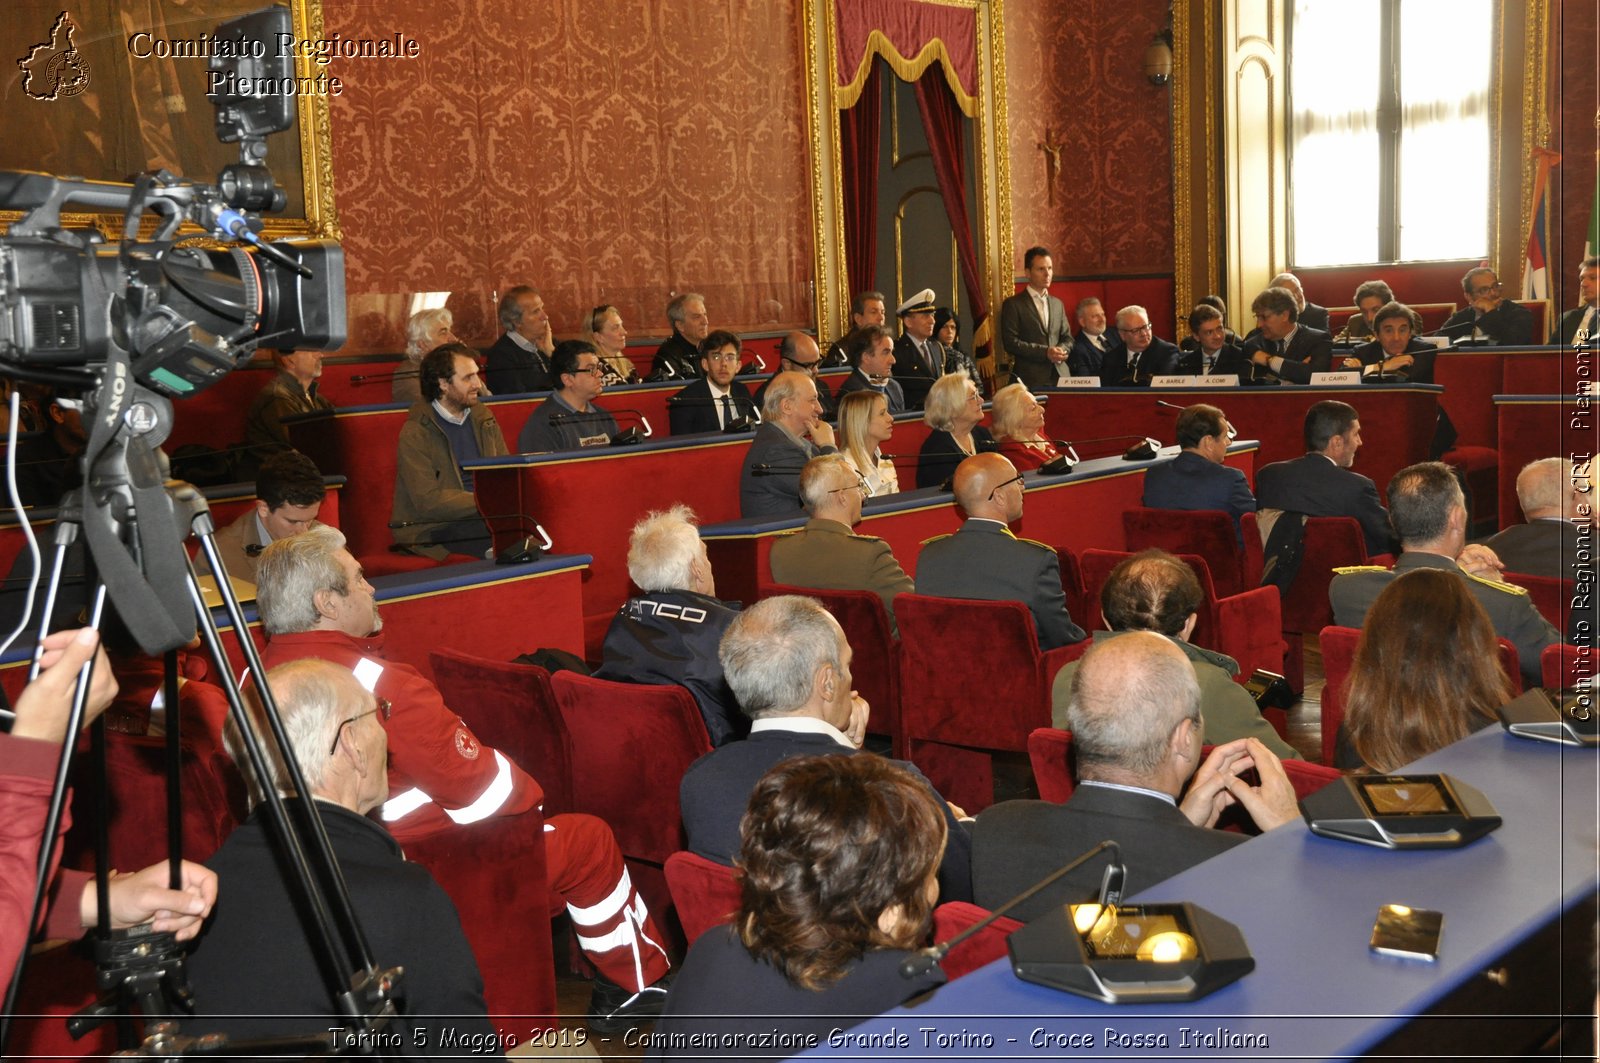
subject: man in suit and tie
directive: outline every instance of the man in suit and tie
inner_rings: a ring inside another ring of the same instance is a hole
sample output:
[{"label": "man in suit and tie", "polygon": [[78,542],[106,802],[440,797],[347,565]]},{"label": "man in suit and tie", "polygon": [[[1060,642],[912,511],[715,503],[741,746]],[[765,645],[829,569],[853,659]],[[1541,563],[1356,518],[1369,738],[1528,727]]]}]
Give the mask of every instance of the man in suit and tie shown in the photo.
[{"label": "man in suit and tie", "polygon": [[1360,424],[1357,412],[1349,405],[1334,399],[1315,403],[1306,413],[1303,429],[1307,453],[1300,458],[1272,463],[1261,469],[1256,478],[1256,503],[1261,510],[1275,509],[1315,517],[1347,516],[1355,518],[1362,526],[1369,555],[1387,553],[1391,548],[1391,530],[1387,511],[1382,507],[1372,480],[1350,470],[1361,444]]},{"label": "man in suit and tie", "polygon": [[485,382],[493,394],[502,395],[550,390],[553,386],[550,368],[554,345],[550,320],[540,293],[530,286],[517,286],[506,292],[499,305],[498,320],[505,333],[486,351]]},{"label": "man in suit and tie", "polygon": [[1012,356],[1012,375],[1033,390],[1050,386],[1071,373],[1068,361],[1072,339],[1063,303],[1048,292],[1053,276],[1053,260],[1048,248],[1034,245],[1025,252],[1024,264],[1028,282],[1024,290],[1006,299],[1001,308],[1001,336],[1004,349]]},{"label": "man in suit and tie", "polygon": [[1193,339],[1193,349],[1183,351],[1174,366],[1174,372],[1186,375],[1205,376],[1224,374],[1244,375],[1248,373],[1247,357],[1237,345],[1227,342],[1228,331],[1224,323],[1222,312],[1213,306],[1203,303],[1195,306],[1187,320]]},{"label": "man in suit and tie", "polygon": [[907,405],[902,383],[891,376],[897,362],[896,351],[897,345],[892,332],[884,325],[869,325],[855,331],[846,340],[847,357],[854,370],[839,387],[840,397],[858,390],[873,390],[885,395],[889,413],[897,415],[906,411]]},{"label": "man in suit and tie", "polygon": [[1106,355],[1102,363],[1101,378],[1103,386],[1145,386],[1155,376],[1171,373],[1181,352],[1175,344],[1155,337],[1147,311],[1140,305],[1130,305],[1118,311],[1115,318],[1119,341]]},{"label": "man in suit and tie", "polygon": [[1462,287],[1469,304],[1448,318],[1439,331],[1453,339],[1483,336],[1494,345],[1519,346],[1533,343],[1533,319],[1530,311],[1515,301],[1502,297],[1502,286],[1495,271],[1486,267],[1477,267],[1463,276]]},{"label": "man in suit and tie", "polygon": [[[1225,807],[1238,803],[1263,832],[1300,819],[1296,796],[1278,757],[1256,738],[1242,738],[1219,745],[1201,762],[1204,723],[1194,666],[1168,637],[1153,631],[1132,631],[1096,643],[1079,661],[1067,710],[1079,785],[1063,805],[1031,799],[1003,802],[982,812],[972,827],[973,900],[986,907],[998,906],[1109,836],[1117,841],[1127,876],[1125,892],[1137,893],[1240,844],[1243,836],[1212,829]],[[1061,904],[1081,902],[1098,888],[1107,859],[1097,859],[1074,871],[1011,912],[1019,919],[1028,920]],[[1260,780],[1252,785],[1243,774],[1254,767]]]},{"label": "man in suit and tie", "polygon": [[851,328],[832,343],[822,359],[822,368],[841,367],[849,363],[846,348],[846,341],[854,331],[871,325],[886,326],[887,322],[886,302],[882,293],[877,291],[856,292],[851,305]]},{"label": "man in suit and tie", "polygon": [[1221,409],[1207,404],[1195,404],[1184,409],[1177,418],[1176,438],[1183,451],[1170,461],[1153,466],[1146,471],[1142,503],[1147,508],[1188,511],[1207,510],[1225,511],[1232,517],[1237,535],[1242,514],[1255,511],[1256,502],[1241,471],[1223,464],[1227,454],[1229,425]]},{"label": "man in suit and tie", "polygon": [[756,406],[747,389],[734,378],[740,363],[741,341],[733,333],[716,329],[701,342],[699,364],[703,375],[674,395],[669,401],[670,434],[676,436],[698,433],[726,431],[729,426],[740,422],[751,423],[756,419]]},{"label": "man in suit and tie", "polygon": [[1101,375],[1105,356],[1116,342],[1116,336],[1107,334],[1107,316],[1100,299],[1092,296],[1081,299],[1077,305],[1075,313],[1080,328],[1072,343],[1069,353],[1068,364],[1071,375],[1097,377]]},{"label": "man in suit and tie", "polygon": [[1578,335],[1582,333],[1584,343],[1593,342],[1600,333],[1600,308],[1596,305],[1600,297],[1600,256],[1592,256],[1584,259],[1580,266],[1579,280],[1580,290],[1580,306],[1563,314],[1551,334],[1549,343],[1571,346],[1579,342]]},{"label": "man in suit and tie", "polygon": [[1027,605],[1034,618],[1040,649],[1047,650],[1084,640],[1086,633],[1070,617],[1061,583],[1058,555],[1049,545],[1016,537],[1007,526],[1022,517],[1024,480],[1009,460],[998,453],[982,453],[963,459],[954,476],[954,499],[969,518],[956,533],[927,539],[918,558],[915,580],[920,593],[933,596],[986,601],[1017,601]]},{"label": "man in suit and tie", "polygon": [[767,387],[762,422],[757,429],[740,474],[740,517],[784,517],[798,515],[802,507],[798,483],[801,471],[807,462],[823,453],[837,453],[833,430],[823,419],[815,382],[804,373],[790,371],[777,374]]},{"label": "man in suit and tie", "polygon": [[1498,555],[1506,571],[1549,578],[1576,579],[1577,549],[1584,522],[1592,521],[1593,509],[1587,477],[1574,476],[1572,460],[1552,456],[1534,461],[1523,467],[1516,480],[1516,492],[1526,523],[1509,526],[1486,541],[1485,545]]},{"label": "man in suit and tie", "polygon": [[1310,302],[1305,295],[1303,287],[1295,275],[1287,271],[1275,276],[1269,283],[1269,287],[1282,287],[1289,291],[1294,299],[1298,313],[1297,319],[1302,327],[1317,329],[1326,332],[1330,331],[1329,313],[1326,307]]},{"label": "man in suit and tie", "polygon": [[1256,297],[1251,306],[1259,330],[1244,343],[1243,349],[1258,372],[1269,371],[1282,381],[1303,384],[1309,384],[1312,374],[1331,371],[1332,339],[1326,331],[1302,326],[1298,321],[1299,308],[1292,292],[1284,287],[1268,287]]},{"label": "man in suit and tie", "polygon": [[[811,378],[816,386],[819,400],[823,408],[823,417],[831,422],[834,417],[834,398],[826,381],[819,378],[817,373],[823,362],[816,339],[807,333],[798,330],[787,333],[780,343],[778,372],[761,384],[753,396],[757,409],[765,409],[765,396],[767,389],[780,373],[792,371],[800,372]],[[847,358],[839,363],[846,364]]]},{"label": "man in suit and tie", "polygon": [[951,353],[933,336],[936,298],[932,289],[924,289],[906,300],[896,309],[904,330],[894,347],[895,360],[893,373],[902,383],[908,408],[921,410],[928,390],[934,381],[945,374]]}]

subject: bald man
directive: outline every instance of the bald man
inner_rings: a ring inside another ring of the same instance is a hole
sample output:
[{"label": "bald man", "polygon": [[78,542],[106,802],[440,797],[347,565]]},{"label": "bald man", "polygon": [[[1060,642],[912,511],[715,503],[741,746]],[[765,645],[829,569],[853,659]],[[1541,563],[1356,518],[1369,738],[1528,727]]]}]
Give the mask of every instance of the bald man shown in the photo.
[{"label": "bald man", "polygon": [[[816,339],[803,331],[791,331],[780,343],[778,372],[801,372],[812,378],[816,386],[824,418],[832,422],[836,405],[828,385],[816,375],[825,363]],[[753,396],[756,408],[763,409],[766,391],[776,377],[775,375],[760,386]]]},{"label": "bald man", "polygon": [[1527,523],[1508,526],[1485,543],[1500,559],[1506,571],[1550,578],[1575,579],[1579,541],[1585,524],[1593,519],[1594,505],[1587,476],[1575,474],[1571,459],[1552,457],[1537,460],[1523,467],[1516,480],[1516,493]]},{"label": "bald man", "polygon": [[1071,619],[1062,588],[1058,556],[1049,545],[1016,537],[1007,526],[1023,515],[1024,480],[1009,460],[996,453],[982,453],[963,460],[954,473],[954,498],[969,517],[958,532],[926,540],[917,561],[915,584],[919,594],[962,599],[1023,602],[1032,612],[1041,649],[1048,650],[1081,641],[1087,636]]}]

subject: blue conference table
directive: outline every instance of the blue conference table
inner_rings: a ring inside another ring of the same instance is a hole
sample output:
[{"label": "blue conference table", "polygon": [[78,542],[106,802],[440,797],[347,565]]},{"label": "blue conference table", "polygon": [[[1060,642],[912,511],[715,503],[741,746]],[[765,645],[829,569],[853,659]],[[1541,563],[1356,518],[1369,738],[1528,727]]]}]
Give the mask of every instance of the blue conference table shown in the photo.
[{"label": "blue conference table", "polygon": [[[1492,1054],[1491,1044],[1526,1031],[1560,1010],[1557,992],[1529,992],[1535,984],[1557,985],[1558,948],[1522,949],[1521,966],[1505,963],[1504,956],[1566,916],[1565,936],[1578,938],[1581,954],[1593,957],[1593,914],[1585,904],[1597,889],[1597,752],[1510,738],[1497,725],[1419,761],[1407,770],[1446,772],[1484,792],[1505,821],[1498,830],[1462,850],[1394,852],[1319,838],[1298,822],[1286,825],[1139,894],[1137,901],[1192,901],[1241,927],[1257,964],[1253,973],[1201,1000],[1187,1004],[1109,1005],[1019,981],[1004,959],[949,984],[916,1007],[897,1009],[845,1031],[806,1055],[840,1058],[924,1059],[1069,1057],[1075,1060],[1192,1057],[1215,1059],[1341,1059],[1371,1051],[1461,989],[1480,994],[1469,1015],[1442,1019],[1429,1028],[1431,1050]],[[1437,909],[1445,914],[1439,959],[1432,964],[1379,956],[1367,949],[1376,909],[1387,902]],[[1593,968],[1584,962],[1566,992],[1587,1011],[1594,998]],[[1507,984],[1499,989],[1483,977],[1491,969]]]}]

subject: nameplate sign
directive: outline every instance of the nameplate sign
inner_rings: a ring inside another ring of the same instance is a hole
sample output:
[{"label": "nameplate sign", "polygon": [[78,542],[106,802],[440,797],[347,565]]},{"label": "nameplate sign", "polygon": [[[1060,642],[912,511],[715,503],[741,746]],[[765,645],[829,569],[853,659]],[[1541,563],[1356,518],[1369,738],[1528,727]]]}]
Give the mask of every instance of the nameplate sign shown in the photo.
[{"label": "nameplate sign", "polygon": [[1199,386],[1202,378],[1191,375],[1164,375],[1151,377],[1151,388],[1191,388]]},{"label": "nameplate sign", "polygon": [[1199,386],[1206,387],[1240,387],[1240,377],[1236,374],[1214,374],[1195,378]]},{"label": "nameplate sign", "polygon": [[1309,384],[1313,386],[1353,386],[1361,384],[1361,374],[1356,371],[1340,371],[1312,373]]},{"label": "nameplate sign", "polygon": [[1058,388],[1099,388],[1102,384],[1097,376],[1072,376],[1057,379],[1053,385]]}]

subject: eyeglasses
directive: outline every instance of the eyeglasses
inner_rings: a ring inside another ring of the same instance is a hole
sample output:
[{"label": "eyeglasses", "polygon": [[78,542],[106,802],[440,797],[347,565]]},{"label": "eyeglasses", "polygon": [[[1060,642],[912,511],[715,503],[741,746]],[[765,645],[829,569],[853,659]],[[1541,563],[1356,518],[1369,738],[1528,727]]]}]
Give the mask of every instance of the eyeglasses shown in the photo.
[{"label": "eyeglasses", "polygon": [[337,730],[330,751],[330,756],[336,753],[340,737],[345,726],[358,721],[373,714],[379,714],[384,721],[390,720],[392,713],[392,703],[387,699],[378,695],[375,699],[375,708],[343,720]]},{"label": "eyeglasses", "polygon": [[575,374],[592,374],[598,376],[604,376],[604,370],[598,365],[592,365],[586,367],[576,368],[571,372]]},{"label": "eyeglasses", "polygon": [[864,496],[870,495],[870,488],[865,479],[858,475],[856,484],[829,490],[829,494],[846,492],[853,490],[857,490]]},{"label": "eyeglasses", "polygon": [[996,494],[1015,483],[1021,490],[1025,490],[1025,485],[1023,481],[1023,476],[1020,472],[1018,475],[1004,482],[993,489],[988,497],[988,501],[994,501]]},{"label": "eyeglasses", "polygon": [[1130,335],[1134,335],[1151,332],[1153,327],[1149,324],[1144,325],[1136,328],[1125,328],[1118,326],[1119,333]]},{"label": "eyeglasses", "polygon": [[783,358],[782,361],[787,363],[796,369],[805,372],[814,372],[820,363],[820,359],[813,361],[804,362],[789,358]]},{"label": "eyeglasses", "polygon": [[1502,284],[1498,281],[1491,284],[1472,288],[1470,295],[1477,296],[1493,293],[1501,290]]},{"label": "eyeglasses", "polygon": [[733,363],[739,361],[741,355],[735,352],[726,352],[713,355],[709,355],[705,356],[706,360],[715,363]]}]

